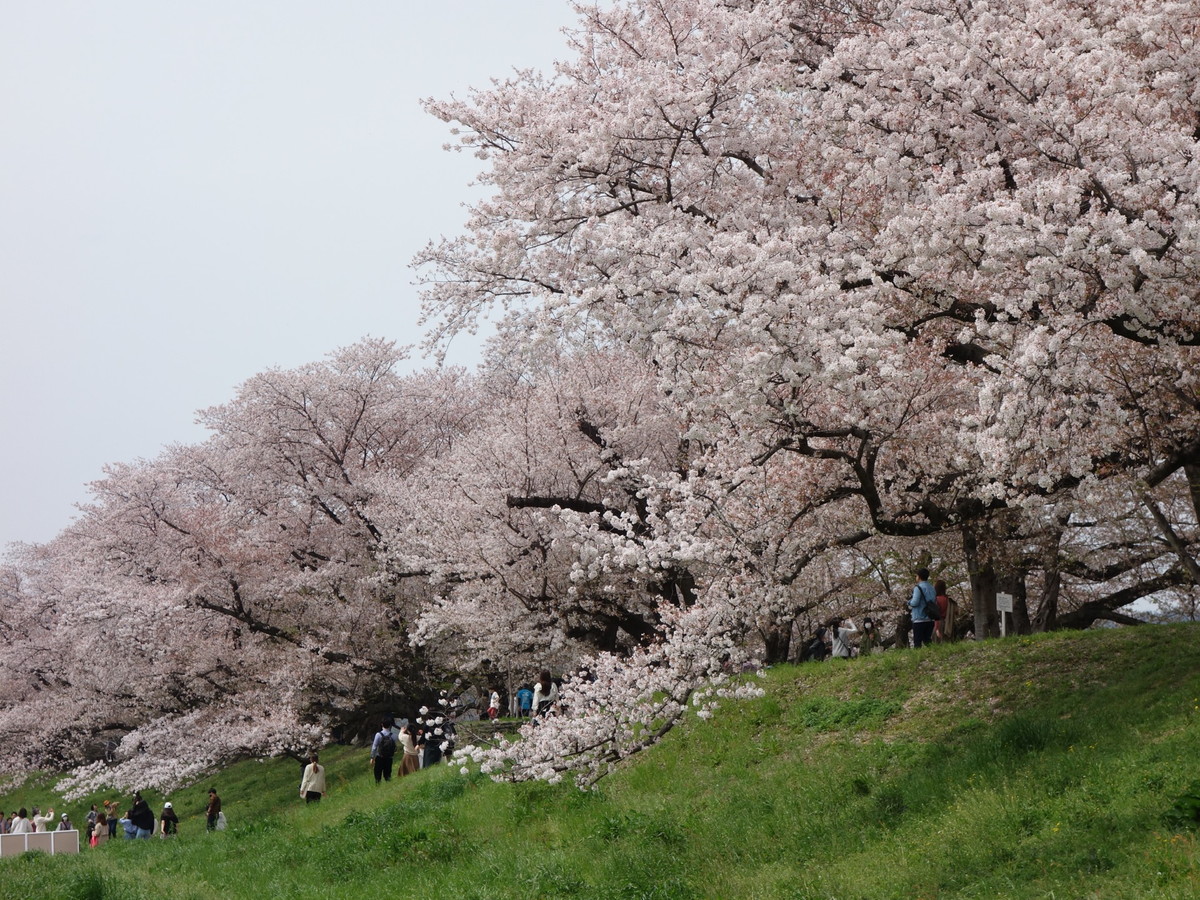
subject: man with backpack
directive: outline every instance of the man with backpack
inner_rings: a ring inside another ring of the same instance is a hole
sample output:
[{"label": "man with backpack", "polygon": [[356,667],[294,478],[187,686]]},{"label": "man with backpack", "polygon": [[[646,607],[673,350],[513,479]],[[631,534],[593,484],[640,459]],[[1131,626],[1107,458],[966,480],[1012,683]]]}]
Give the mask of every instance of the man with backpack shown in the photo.
[{"label": "man with backpack", "polygon": [[935,621],[941,617],[940,611],[937,605],[935,589],[929,581],[929,570],[923,567],[918,570],[918,579],[908,604],[911,610],[914,649],[931,643]]},{"label": "man with backpack", "polygon": [[396,740],[392,733],[392,724],[385,721],[381,724],[379,732],[375,735],[372,743],[370,764],[373,768],[376,784],[383,780],[390,781],[392,773],[393,760],[396,749]]}]

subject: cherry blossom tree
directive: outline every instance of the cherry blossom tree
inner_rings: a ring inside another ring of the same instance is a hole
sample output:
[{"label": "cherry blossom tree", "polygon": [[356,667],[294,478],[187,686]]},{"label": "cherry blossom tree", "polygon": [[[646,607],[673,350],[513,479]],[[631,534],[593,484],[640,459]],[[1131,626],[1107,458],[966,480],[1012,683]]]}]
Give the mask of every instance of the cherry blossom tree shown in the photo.
[{"label": "cherry blossom tree", "polygon": [[686,603],[687,573],[665,569],[652,573],[628,566],[615,573],[591,564],[595,545],[644,534],[650,526],[641,493],[648,476],[661,474],[678,461],[681,430],[677,418],[655,389],[651,371],[627,354],[600,351],[572,354],[555,349],[544,355],[528,354],[516,364],[496,364],[479,378],[481,412],[472,431],[400,489],[390,490],[392,529],[384,533],[387,546],[404,550],[389,559],[391,569],[429,572],[439,596],[421,617],[418,642],[439,647],[448,664],[467,669],[497,664],[530,678],[545,666],[569,667],[586,651],[626,651],[657,629],[659,601]]},{"label": "cherry blossom tree", "polygon": [[[336,721],[375,711],[444,676],[553,667],[566,676],[558,709],[512,742],[469,751],[497,777],[595,780],[692,711],[710,715],[724,696],[754,689],[735,676],[757,659],[788,660],[795,631],[830,611],[896,613],[921,563],[970,588],[975,634],[994,633],[996,590],[1015,594],[1018,628],[1085,627],[1098,620],[1127,621],[1135,600],[1194,600],[1200,573],[1200,428],[1196,82],[1200,20],[1187,4],[1159,1],[982,0],[620,0],[579,10],[570,57],[549,76],[529,73],[429,106],[488,167],[464,234],[432,243],[419,257],[432,348],[490,316],[500,328],[481,373],[396,374],[404,352],[370,339],[309,366],[253,377],[230,403],[201,413],[211,440],[110,469],[72,531],[24,554],[5,577],[3,603],[39,613],[14,617],[6,656],[26,674],[6,689],[0,715],[37,745],[106,725],[123,734],[118,763],[81,771],[76,787],[134,776],[190,731],[211,737],[182,763],[189,773],[244,752],[289,752]],[[90,662],[114,651],[95,624],[119,623],[121,660],[137,673],[136,689]],[[58,658],[73,632],[84,632],[87,665]]]},{"label": "cherry blossom tree", "polygon": [[[1025,571],[1030,546],[1041,545],[1045,571],[1061,576],[1065,528],[1103,542],[1086,507],[1096,496],[1157,486],[1198,460],[1196,241],[1196,16],[1172,2],[1006,3],[905,0],[832,5],[790,0],[736,3],[719,0],[628,1],[580,8],[574,55],[549,77],[527,72],[462,100],[430,101],[431,112],[457,127],[461,146],[485,160],[491,196],[475,207],[463,236],[431,244],[421,256],[433,344],[487,315],[500,314],[507,333],[537,343],[575,332],[627,347],[654,366],[662,395],[678,405],[693,452],[685,469],[643,489],[653,539],[596,542],[583,553],[614,572],[665,560],[706,574],[693,606],[746,625],[767,611],[769,628],[783,625],[798,601],[786,594],[818,561],[880,537],[914,541],[957,532],[971,573],[976,631],[988,633],[996,585]],[[1125,560],[1077,576],[1096,585],[1123,573],[1164,587],[1188,583],[1163,570],[1149,577],[1134,542],[1124,541]],[[1115,610],[1139,593],[1117,589],[1081,617]]]},{"label": "cherry blossom tree", "polygon": [[[26,669],[33,683],[4,715],[37,728],[39,698],[52,696],[75,712],[46,717],[65,737],[41,735],[25,744],[37,760],[64,763],[95,758],[94,738],[105,733],[121,739],[110,760],[80,774],[74,791],[98,784],[165,785],[245,755],[305,752],[336,724],[354,727],[358,719],[419,697],[425,670],[408,640],[408,624],[425,599],[423,582],[395,576],[378,563],[380,531],[373,518],[377,478],[403,476],[446,449],[471,415],[471,395],[460,372],[442,371],[401,377],[394,370],[403,355],[386,342],[367,341],[333,354],[329,361],[289,372],[271,371],[249,380],[232,403],[202,413],[214,436],[202,445],[172,448],[155,460],[110,466],[75,525],[51,544],[27,553],[16,570],[22,598],[54,611],[20,649],[37,666]],[[10,756],[6,763],[18,768],[31,761]]]},{"label": "cherry blossom tree", "polygon": [[911,537],[987,520],[990,514],[1107,474],[1175,469],[1196,457],[1195,346],[1200,340],[1191,242],[1194,114],[1189,98],[1194,22],[1168,3],[1101,4],[865,3],[835,8],[799,2],[731,3],[697,1],[581,8],[575,59],[559,66],[555,80],[529,74],[463,100],[430,103],[432,112],[460,126],[462,144],[487,160],[493,196],[476,207],[465,236],[430,246],[425,253],[429,318],[451,332],[500,302],[517,329],[546,334],[568,327],[600,331],[654,360],[666,394],[687,405],[692,423],[745,465],[781,452],[841,463],[811,507],[855,498],[860,531]]}]

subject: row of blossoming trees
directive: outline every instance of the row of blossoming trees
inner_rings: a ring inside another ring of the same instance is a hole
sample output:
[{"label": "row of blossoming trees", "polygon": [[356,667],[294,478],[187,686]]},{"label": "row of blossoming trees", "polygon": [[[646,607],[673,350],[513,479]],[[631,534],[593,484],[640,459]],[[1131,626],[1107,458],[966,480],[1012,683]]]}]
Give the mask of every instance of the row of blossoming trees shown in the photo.
[{"label": "row of blossoming trees", "polygon": [[893,613],[922,562],[958,586],[976,635],[995,634],[995,592],[1012,592],[1022,630],[1133,621],[1128,607],[1143,598],[1190,612],[1200,583],[1200,298],[1199,10],[1193,3],[934,0],[623,0],[580,11],[573,56],[550,77],[526,73],[463,99],[428,104],[483,161],[490,196],[473,209],[464,236],[431,244],[419,259],[432,347],[491,316],[499,329],[480,371],[399,374],[402,353],[369,340],[305,368],[256,376],[227,405],[201,413],[211,440],[109,471],[76,523],[48,545],[21,549],[4,577],[3,766],[86,763],[100,736],[122,737],[115,761],[83,768],[74,783],[169,784],[241,755],[300,750],[340,723],[451,675],[550,667],[568,674],[558,715],[515,745],[475,751],[487,770],[515,777],[596,777],[667,730],[689,706],[708,715],[743,659],[788,660],[797,631],[832,613]]}]

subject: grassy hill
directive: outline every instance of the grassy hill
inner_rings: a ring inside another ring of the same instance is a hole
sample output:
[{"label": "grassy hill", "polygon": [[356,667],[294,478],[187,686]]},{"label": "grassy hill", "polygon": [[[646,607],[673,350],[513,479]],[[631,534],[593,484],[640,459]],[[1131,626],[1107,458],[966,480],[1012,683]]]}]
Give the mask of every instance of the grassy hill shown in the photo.
[{"label": "grassy hill", "polygon": [[[170,797],[183,819],[178,839],[116,843],[74,858],[33,855],[0,862],[0,897],[45,898],[454,898],[1192,898],[1200,896],[1200,862],[1193,814],[1200,790],[1200,626],[1188,625],[1061,634],[953,646],[770,670],[762,699],[724,706],[711,722],[688,725],[591,792],[544,784],[500,785],[444,765],[377,788],[362,749],[332,748],[322,754],[332,777],[327,801],[309,808],[298,799],[299,767],[291,761],[248,762]],[[202,812],[209,783],[219,786],[231,824],[225,833],[205,833]],[[47,784],[28,784],[0,799],[3,809],[53,800]],[[87,803],[67,807],[78,823]]]}]

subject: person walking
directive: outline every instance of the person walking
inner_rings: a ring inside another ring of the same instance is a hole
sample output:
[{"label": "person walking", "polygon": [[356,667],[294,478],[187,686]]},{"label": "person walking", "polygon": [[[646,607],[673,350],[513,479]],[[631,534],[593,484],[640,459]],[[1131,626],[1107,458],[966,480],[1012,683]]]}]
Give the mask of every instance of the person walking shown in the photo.
[{"label": "person walking", "polygon": [[948,597],[946,581],[940,579],[934,583],[936,598],[936,602],[941,614],[941,619],[935,622],[935,639],[939,642],[954,639],[954,628],[955,602]]},{"label": "person walking", "polygon": [[403,747],[403,755],[399,773],[401,777],[417,772],[420,768],[419,764],[418,753],[414,736],[409,725],[405,725],[400,732],[400,740]]},{"label": "person walking", "polygon": [[221,801],[215,787],[209,789],[208,796],[208,804],[206,808],[206,826],[208,831],[212,831],[216,830],[222,807]]},{"label": "person walking", "polygon": [[533,692],[528,685],[523,685],[517,692],[516,696],[518,704],[518,716],[526,718],[531,716],[533,697]]},{"label": "person walking", "polygon": [[443,732],[442,728],[436,728],[427,731],[422,754],[422,768],[427,768],[439,762],[442,755],[441,746],[444,742],[444,736],[437,732]]},{"label": "person walking", "polygon": [[310,760],[303,772],[300,787],[300,796],[305,799],[306,804],[319,803],[326,792],[326,777],[325,768],[319,764],[318,753],[314,752],[310,756]]},{"label": "person walking", "polygon": [[419,726],[415,732],[414,741],[417,750],[418,768],[424,768],[427,754],[427,748],[432,738],[432,730],[423,726]]},{"label": "person walking", "polygon": [[533,700],[533,708],[536,716],[546,716],[558,698],[557,686],[553,680],[548,669],[543,669],[535,685]]},{"label": "person walking", "polygon": [[375,781],[378,785],[382,780],[390,782],[394,757],[396,749],[396,739],[392,733],[392,723],[385,722],[381,723],[380,729],[373,738],[369,765],[373,769]]},{"label": "person walking", "polygon": [[936,593],[934,587],[929,581],[929,570],[923,567],[918,570],[917,580],[908,603],[911,612],[913,631],[913,645],[915,649],[931,643],[935,621],[928,610],[931,605],[936,607]]}]

